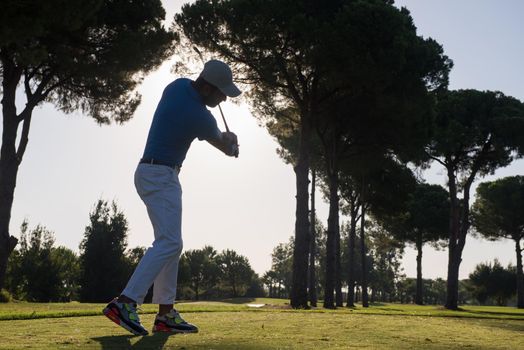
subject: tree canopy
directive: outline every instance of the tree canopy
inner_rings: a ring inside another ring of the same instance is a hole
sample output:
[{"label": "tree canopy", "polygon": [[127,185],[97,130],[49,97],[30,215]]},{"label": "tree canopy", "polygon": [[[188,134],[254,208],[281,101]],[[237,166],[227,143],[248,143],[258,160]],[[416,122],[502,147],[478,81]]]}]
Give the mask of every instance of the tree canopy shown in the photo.
[{"label": "tree canopy", "polygon": [[221,272],[221,282],[224,284],[226,288],[230,288],[232,298],[233,297],[237,297],[245,294],[251,285],[252,279],[256,276],[250,265],[248,259],[232,250],[226,249],[219,254],[216,258],[216,262]]},{"label": "tree canopy", "polygon": [[472,208],[472,223],[474,227],[483,237],[494,240],[505,238],[516,240],[524,239],[524,176],[511,176],[488,182],[484,182],[479,185],[476,190],[477,196]]},{"label": "tree canopy", "polygon": [[524,249],[520,244],[524,237],[524,176],[514,176],[500,179],[490,182],[485,182],[480,184],[477,189],[477,196],[472,208],[472,222],[474,229],[484,237],[491,240],[497,240],[505,238],[511,239],[515,242],[516,262],[517,307],[524,308],[524,276],[522,258],[522,252]]},{"label": "tree canopy", "polygon": [[448,192],[442,186],[423,183],[419,183],[409,195],[406,205],[406,211],[402,213],[391,221],[385,224],[399,239],[414,244],[420,241],[422,243],[435,242],[447,238],[448,234],[449,206]]},{"label": "tree canopy", "polygon": [[432,185],[423,183],[419,183],[408,195],[405,211],[388,217],[383,220],[385,225],[398,240],[413,244],[417,251],[417,273],[415,302],[418,304],[423,304],[422,253],[423,245],[427,243],[435,245],[440,241],[448,238],[449,218],[449,202],[448,193],[445,189],[438,185]]},{"label": "tree canopy", "polygon": [[22,77],[28,105],[18,117],[22,119],[31,112],[35,105],[44,100],[54,103],[59,109],[68,112],[79,109],[100,123],[108,123],[111,119],[122,123],[131,117],[139,101],[139,96],[133,93],[144,74],[156,67],[171,54],[175,36],[174,32],[163,30],[162,21],[166,15],[160,1],[89,0],[85,1],[24,1],[8,0],[2,4],[0,19],[0,54],[3,73],[2,78],[5,94],[11,93]]},{"label": "tree canopy", "polygon": [[54,238],[54,233],[41,225],[37,225],[34,229],[29,229],[28,221],[24,221],[21,226],[20,241],[20,247],[11,255],[7,278],[7,287],[16,299],[40,302],[68,302],[76,299],[78,290],[79,260],[77,255],[71,250],[61,246],[56,248]]},{"label": "tree canopy", "polygon": [[81,269],[80,278],[80,300],[88,302],[104,302],[118,295],[125,286],[125,284],[131,273],[125,254],[127,246],[128,223],[123,212],[118,207],[115,202],[110,204],[106,201],[99,199],[89,216],[91,222],[85,229],[84,238],[80,245],[80,265]]},{"label": "tree canopy", "polygon": [[218,281],[220,277],[219,267],[216,261],[217,253],[215,249],[209,246],[205,246],[204,248],[200,249],[189,250],[183,254],[183,258],[186,262],[190,273],[188,274],[191,287],[195,295],[195,299],[199,301],[199,296],[208,289],[213,287]]},{"label": "tree canopy", "polygon": [[507,300],[515,293],[515,272],[513,267],[504,268],[497,259],[493,262],[477,264],[474,271],[469,274],[469,288],[471,289],[473,296],[477,299],[479,303],[484,304],[491,299],[499,306],[504,306],[507,304]]}]

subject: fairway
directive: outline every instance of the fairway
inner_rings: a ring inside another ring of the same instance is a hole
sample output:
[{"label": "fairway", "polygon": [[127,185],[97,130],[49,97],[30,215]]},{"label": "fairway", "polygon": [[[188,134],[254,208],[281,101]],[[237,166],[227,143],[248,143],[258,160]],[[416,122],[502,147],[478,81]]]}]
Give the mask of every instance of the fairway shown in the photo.
[{"label": "fairway", "polygon": [[[460,348],[483,349],[524,349],[524,312],[512,308],[482,307],[456,312],[444,311],[432,306],[420,306],[394,304],[376,305],[364,310],[359,307],[354,309],[296,311],[285,308],[282,300],[258,299],[251,303],[272,302],[269,306],[259,309],[250,308],[241,301],[235,303],[217,302],[188,303],[179,305],[187,319],[200,327],[200,334],[174,335],[157,334],[144,337],[132,336],[102,316],[75,316],[74,312],[94,313],[103,305],[91,304],[40,304],[20,303],[21,310],[29,311],[33,305],[35,319],[14,319],[16,304],[0,304],[0,315],[3,319],[0,323],[0,349],[128,349],[328,349],[366,348],[389,349],[456,349]],[[154,316],[152,307],[147,306],[141,320],[147,328],[151,328]],[[54,308],[66,318],[51,314]],[[44,307],[49,317],[44,316]]]}]

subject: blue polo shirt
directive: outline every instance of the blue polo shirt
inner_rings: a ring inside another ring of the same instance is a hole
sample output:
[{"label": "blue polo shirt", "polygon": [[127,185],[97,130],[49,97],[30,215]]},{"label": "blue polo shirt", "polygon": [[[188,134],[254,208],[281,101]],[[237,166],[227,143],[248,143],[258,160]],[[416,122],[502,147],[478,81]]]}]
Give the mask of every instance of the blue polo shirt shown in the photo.
[{"label": "blue polo shirt", "polygon": [[220,138],[220,132],[215,119],[205,105],[201,97],[191,84],[191,79],[180,78],[167,85],[155,112],[149,132],[143,158],[148,159],[152,158],[170,164],[181,166],[192,142],[196,137],[200,140],[216,140]]}]

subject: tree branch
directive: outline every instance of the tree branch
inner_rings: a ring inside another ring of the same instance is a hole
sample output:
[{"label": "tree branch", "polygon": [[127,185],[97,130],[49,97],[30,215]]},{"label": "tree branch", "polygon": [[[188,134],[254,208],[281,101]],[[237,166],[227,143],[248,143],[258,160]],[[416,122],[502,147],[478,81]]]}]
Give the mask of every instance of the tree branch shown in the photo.
[{"label": "tree branch", "polygon": [[41,63],[32,69],[30,70],[32,71],[27,70],[24,74],[25,75],[30,79],[31,79],[35,76],[38,71],[43,65],[43,63]]},{"label": "tree branch", "polygon": [[[293,83],[292,79],[289,74],[281,56],[279,56],[277,60],[280,69],[287,83],[287,88],[293,97],[293,98],[296,102],[301,108],[302,109],[304,109],[304,103],[303,96],[301,96]],[[305,95],[306,91],[301,92]]]},{"label": "tree branch", "polygon": [[35,74],[33,73],[28,73],[27,69],[24,69],[24,84],[25,92],[28,103],[32,100],[33,97],[33,93],[31,89],[30,82],[31,77]]},{"label": "tree branch", "polygon": [[56,83],[52,85],[41,93],[42,96],[42,100],[46,98],[52,90],[63,84],[73,76],[69,76],[67,77],[57,81]]},{"label": "tree branch", "polygon": [[467,179],[464,187],[468,189],[468,191],[471,186],[471,185],[475,178],[477,173],[480,169],[482,165],[482,161],[484,160],[484,155],[487,153],[492,141],[492,135],[490,135],[484,144],[473,164],[471,172],[468,178]]},{"label": "tree branch", "polygon": [[425,151],[424,151],[427,156],[431,159],[435,161],[436,161],[442,165],[442,166],[447,167],[446,163],[444,162],[440,159],[431,155],[426,149]]},{"label": "tree branch", "polygon": [[297,77],[299,82],[302,87],[303,95],[303,99],[305,100],[309,100],[308,87],[307,80],[302,72],[302,67],[299,60],[297,59],[298,60],[294,60],[295,68],[297,71]]},{"label": "tree branch", "polygon": [[17,238],[13,236],[9,236],[8,247],[8,256],[10,255],[15,248],[18,242],[18,240]]},{"label": "tree branch", "polygon": [[349,86],[340,86],[338,87],[333,89],[319,98],[319,103],[322,103],[330,98],[340,92],[343,92],[350,91],[350,90]]},{"label": "tree branch", "polygon": [[48,93],[53,89],[63,83],[63,80],[58,82],[51,87],[44,91],[46,85],[50,82],[52,78],[52,74],[50,72],[44,76],[33,93],[30,86],[30,79],[28,75],[24,74],[24,83],[27,102],[25,107],[18,117],[18,123],[26,119],[28,115],[30,116],[35,106],[46,98]]},{"label": "tree branch", "polygon": [[23,125],[22,132],[19,145],[17,150],[16,153],[16,158],[19,165],[21,162],[27,146],[30,126],[32,114],[32,110],[28,110],[27,114],[23,119]]}]

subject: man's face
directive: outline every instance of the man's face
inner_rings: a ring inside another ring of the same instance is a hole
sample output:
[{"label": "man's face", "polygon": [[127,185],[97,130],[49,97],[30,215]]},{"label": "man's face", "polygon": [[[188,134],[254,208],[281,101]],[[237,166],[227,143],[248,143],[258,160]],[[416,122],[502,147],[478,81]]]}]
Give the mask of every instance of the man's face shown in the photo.
[{"label": "man's face", "polygon": [[203,96],[204,102],[207,106],[212,108],[217,106],[220,103],[224,101],[227,99],[226,95],[222,93],[219,89],[209,84],[206,90],[206,94]]}]

